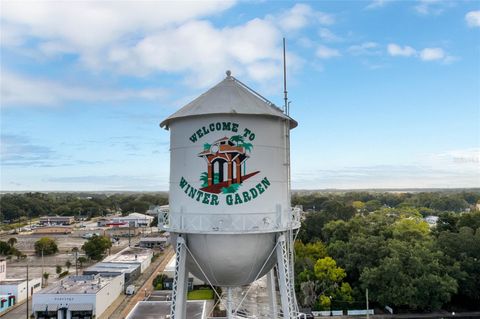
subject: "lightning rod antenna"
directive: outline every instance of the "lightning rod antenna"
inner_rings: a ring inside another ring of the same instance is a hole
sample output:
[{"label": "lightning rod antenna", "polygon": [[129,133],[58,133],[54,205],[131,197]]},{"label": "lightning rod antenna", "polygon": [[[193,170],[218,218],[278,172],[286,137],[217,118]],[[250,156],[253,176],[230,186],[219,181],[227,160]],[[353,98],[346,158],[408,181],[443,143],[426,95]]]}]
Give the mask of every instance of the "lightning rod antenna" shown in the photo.
[{"label": "lightning rod antenna", "polygon": [[284,86],[284,111],[288,116],[289,114],[289,108],[287,87],[286,70],[286,41],[284,36],[283,41],[283,66]]}]

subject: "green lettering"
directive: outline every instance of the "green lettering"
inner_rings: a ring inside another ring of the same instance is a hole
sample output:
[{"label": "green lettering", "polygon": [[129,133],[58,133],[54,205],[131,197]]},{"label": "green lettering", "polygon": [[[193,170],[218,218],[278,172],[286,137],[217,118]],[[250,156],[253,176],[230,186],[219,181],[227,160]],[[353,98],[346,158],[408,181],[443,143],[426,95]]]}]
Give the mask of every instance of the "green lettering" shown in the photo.
[{"label": "green lettering", "polygon": [[197,189],[196,189],[192,187],[191,187],[188,195],[189,197],[194,198],[197,192]]},{"label": "green lettering", "polygon": [[200,129],[196,131],[196,133],[200,138],[203,137],[204,134],[202,133],[201,129]]},{"label": "green lettering", "polygon": [[195,143],[197,141],[197,137],[195,132],[189,139],[193,142],[191,143]]},{"label": "green lettering", "polygon": [[186,180],[182,177],[181,178],[179,185],[182,189],[188,184]]},{"label": "green lettering", "polygon": [[230,131],[231,129],[231,122],[224,122],[222,123],[223,125],[223,130],[226,131]]},{"label": "green lettering", "polygon": [[244,132],[243,136],[246,137],[251,134],[251,131],[249,129],[245,128],[244,131]]},{"label": "green lettering", "polygon": [[219,122],[218,121],[215,125],[217,131],[220,131],[222,127],[221,123]]},{"label": "green lettering", "polygon": [[210,205],[219,205],[218,196],[219,195],[211,194],[212,200],[211,198]]},{"label": "green lettering", "polygon": [[214,131],[215,129],[215,124],[213,123],[212,122],[209,126],[210,131]]},{"label": "green lettering", "polygon": [[261,182],[264,187],[267,188],[268,188],[269,185],[270,187],[270,183],[268,179],[266,178],[268,177],[264,177],[264,178]]},{"label": "green lettering", "polygon": [[237,204],[241,204],[243,203],[241,198],[239,194],[237,192],[235,195],[235,202],[234,202],[237,206]]},{"label": "green lettering", "polygon": [[226,201],[227,205],[232,205],[233,203],[233,198],[231,194],[227,194],[229,195],[226,195]]},{"label": "green lettering", "polygon": [[207,135],[210,131],[209,130],[205,128],[205,126],[202,127],[202,128],[204,135]]},{"label": "green lettering", "polygon": [[208,204],[210,200],[210,195],[209,193],[205,193],[204,196],[202,203],[204,204]]},{"label": "green lettering", "polygon": [[248,192],[244,192],[242,193],[243,195],[244,202],[247,202],[251,200],[250,194]]},{"label": "green lettering", "polygon": [[232,123],[232,130],[233,132],[237,132],[238,131],[238,127],[240,125],[236,123]]},{"label": "green lettering", "polygon": [[185,193],[188,194],[188,192],[191,186],[188,184],[187,185],[187,186],[185,190]]},{"label": "green lettering", "polygon": [[258,195],[258,193],[256,189],[254,188],[252,188],[249,190],[251,194],[253,199],[255,199]]},{"label": "green lettering", "polygon": [[204,194],[202,191],[198,190],[196,199],[199,203],[201,199]]},{"label": "green lettering", "polygon": [[259,194],[261,194],[265,191],[261,184],[260,183],[256,185],[257,190],[258,188]]}]

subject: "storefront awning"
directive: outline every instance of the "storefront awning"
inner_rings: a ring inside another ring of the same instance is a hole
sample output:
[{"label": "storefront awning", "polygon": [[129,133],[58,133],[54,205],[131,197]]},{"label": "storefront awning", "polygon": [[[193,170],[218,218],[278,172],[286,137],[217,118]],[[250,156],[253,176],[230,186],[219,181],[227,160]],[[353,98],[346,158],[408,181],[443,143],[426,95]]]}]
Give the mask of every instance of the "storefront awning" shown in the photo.
[{"label": "storefront awning", "polygon": [[68,308],[68,310],[73,311],[92,311],[93,309],[93,305],[91,304],[82,304],[78,303],[80,304],[70,304]]},{"label": "storefront awning", "polygon": [[54,312],[58,310],[58,305],[56,304],[34,304],[33,307],[33,311],[37,312],[38,311],[52,311]]}]

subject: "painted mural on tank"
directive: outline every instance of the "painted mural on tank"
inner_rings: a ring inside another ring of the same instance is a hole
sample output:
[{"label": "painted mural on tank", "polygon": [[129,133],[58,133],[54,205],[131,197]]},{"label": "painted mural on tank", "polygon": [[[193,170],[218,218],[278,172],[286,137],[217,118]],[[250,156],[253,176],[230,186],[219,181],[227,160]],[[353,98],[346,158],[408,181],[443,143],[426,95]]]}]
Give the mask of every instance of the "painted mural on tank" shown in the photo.
[{"label": "painted mural on tank", "polygon": [[[198,181],[191,181],[182,175],[178,185],[188,197],[207,205],[219,205],[221,201],[228,205],[237,205],[252,201],[265,192],[270,185],[270,181],[264,176],[258,184],[245,187],[246,181],[260,173],[261,170],[248,167],[248,161],[254,151],[255,133],[251,128],[241,128],[238,123],[221,121],[209,124],[195,130],[189,138],[190,142],[199,145],[199,151],[196,156],[203,159],[205,170],[199,172]],[[224,136],[220,138],[209,138],[212,132],[220,133]]]}]

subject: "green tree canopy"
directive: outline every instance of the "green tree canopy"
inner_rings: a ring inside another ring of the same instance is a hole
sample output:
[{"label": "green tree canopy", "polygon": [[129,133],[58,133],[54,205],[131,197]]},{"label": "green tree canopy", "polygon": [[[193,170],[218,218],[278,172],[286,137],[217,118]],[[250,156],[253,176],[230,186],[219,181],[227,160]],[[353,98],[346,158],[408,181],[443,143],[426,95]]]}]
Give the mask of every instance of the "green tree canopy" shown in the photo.
[{"label": "green tree canopy", "polygon": [[108,237],[104,236],[93,236],[93,237],[83,244],[82,249],[89,258],[93,260],[102,260],[106,252],[112,245],[111,241]]},{"label": "green tree canopy", "polygon": [[45,256],[54,254],[58,252],[58,247],[54,239],[48,237],[44,237],[35,242],[34,246],[35,252],[37,256],[41,256],[43,251],[43,253],[44,257]]}]

